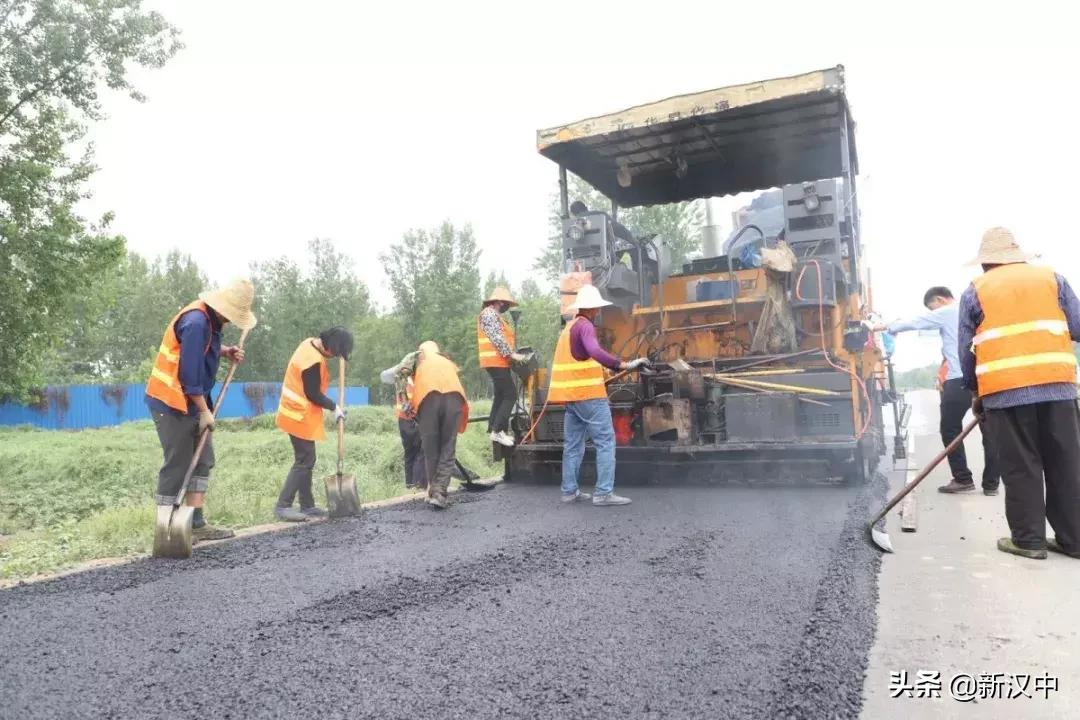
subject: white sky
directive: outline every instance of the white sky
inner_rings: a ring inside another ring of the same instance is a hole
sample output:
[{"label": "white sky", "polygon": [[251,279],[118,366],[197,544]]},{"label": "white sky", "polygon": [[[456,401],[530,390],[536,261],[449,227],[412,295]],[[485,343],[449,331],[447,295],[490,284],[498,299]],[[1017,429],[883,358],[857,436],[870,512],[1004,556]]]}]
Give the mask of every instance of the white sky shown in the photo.
[{"label": "white sky", "polygon": [[[357,269],[380,301],[388,300],[377,255],[409,228],[435,226],[444,219],[473,224],[483,251],[482,270],[503,269],[514,283],[523,279],[547,235],[546,214],[557,168],[535,152],[535,130],[679,94],[844,64],[858,132],[864,236],[873,272],[875,306],[889,318],[916,311],[927,286],[947,283],[959,294],[973,274],[961,265],[973,255],[983,229],[1000,223],[1012,228],[1022,244],[1080,284],[1080,260],[1069,184],[1078,162],[1076,81],[1080,52],[1074,33],[1078,11],[1051,2],[906,2],[875,10],[876,3],[591,1],[354,3],[341,1],[159,0],[151,3],[182,29],[186,48],[163,70],[137,75],[147,104],[107,97],[108,119],[91,130],[101,171],[92,179],[88,215],[116,211],[115,230],[127,236],[131,249],[153,256],[177,246],[193,254],[216,282],[246,273],[249,262],[283,254],[300,258],[310,238],[329,237],[357,260]],[[939,357],[933,341],[902,338],[897,357],[899,366],[923,366]]]}]

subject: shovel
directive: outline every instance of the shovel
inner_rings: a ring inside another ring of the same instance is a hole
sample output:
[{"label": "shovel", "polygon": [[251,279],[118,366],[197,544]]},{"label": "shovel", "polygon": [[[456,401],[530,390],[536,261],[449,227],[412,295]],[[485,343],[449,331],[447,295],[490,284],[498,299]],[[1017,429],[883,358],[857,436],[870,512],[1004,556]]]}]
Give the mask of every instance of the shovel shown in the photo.
[{"label": "shovel", "polygon": [[973,419],[952,442],[935,456],[930,462],[918,475],[890,500],[887,504],[874,518],[869,525],[869,529],[872,542],[885,552],[894,552],[889,536],[883,523],[881,530],[877,528],[878,523],[901,501],[923,481],[945,458],[957,448],[978,424],[979,420]]},{"label": "shovel", "polygon": [[494,489],[495,484],[486,482],[475,482],[479,479],[479,475],[465,467],[460,461],[455,458],[455,471],[451,474],[463,482],[462,488],[468,492],[481,492]]},{"label": "shovel", "polygon": [[[172,505],[159,505],[157,511],[152,556],[179,559],[191,558],[193,544],[192,533],[193,508],[182,504],[186,496],[187,488],[209,437],[209,429],[200,434],[192,459],[181,486]],[[221,407],[226,393],[238,365],[236,362],[232,363],[224,381],[212,414],[216,417]],[[242,348],[248,332],[243,330],[237,347]]]},{"label": "shovel", "polygon": [[[337,422],[337,473],[325,478],[325,485],[329,516],[333,518],[338,518],[356,516],[360,514],[360,502],[354,476],[343,472],[344,452],[344,439],[345,427],[343,418]],[[344,409],[345,403],[345,383],[346,363],[344,358],[339,358],[339,382],[338,405]]]}]

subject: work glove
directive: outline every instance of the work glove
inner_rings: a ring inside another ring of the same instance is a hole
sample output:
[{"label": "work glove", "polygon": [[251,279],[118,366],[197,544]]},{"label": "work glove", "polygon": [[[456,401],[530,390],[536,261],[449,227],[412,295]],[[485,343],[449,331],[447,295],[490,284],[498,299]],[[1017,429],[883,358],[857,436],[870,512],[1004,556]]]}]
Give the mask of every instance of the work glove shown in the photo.
[{"label": "work glove", "polygon": [[334,411],[335,415],[335,422],[342,422],[345,420],[346,414],[345,410],[340,406],[336,406]]},{"label": "work glove", "polygon": [[510,359],[515,363],[520,364],[524,364],[529,360],[528,355],[518,352],[514,352],[510,355]]},{"label": "work glove", "polygon": [[642,357],[633,360],[626,363],[624,369],[631,371],[643,368],[651,368],[652,364],[648,357]]},{"label": "work glove", "polygon": [[198,419],[199,421],[199,430],[200,434],[205,431],[213,431],[215,423],[215,419],[212,412],[209,410],[199,411]]},{"label": "work glove", "polygon": [[976,396],[973,400],[971,408],[974,416],[981,424],[985,419],[985,413],[981,397]]}]

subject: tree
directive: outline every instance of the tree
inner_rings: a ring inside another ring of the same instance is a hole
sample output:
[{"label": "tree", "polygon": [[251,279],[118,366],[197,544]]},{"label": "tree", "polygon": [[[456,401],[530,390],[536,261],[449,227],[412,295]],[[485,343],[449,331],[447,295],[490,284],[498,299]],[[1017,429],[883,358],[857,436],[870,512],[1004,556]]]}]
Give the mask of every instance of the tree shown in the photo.
[{"label": "tree", "polygon": [[291,259],[284,257],[252,265],[252,280],[255,286],[255,311],[260,323],[248,339],[246,362],[237,371],[237,380],[277,381],[282,378],[291,355],[302,340],[335,325],[354,328],[359,320],[370,312],[369,293],[365,284],[356,276],[352,259],[338,251],[331,240],[317,239],[308,244],[308,262],[306,271]]},{"label": "tree", "polygon": [[403,323],[404,352],[416,348],[423,340],[434,340],[458,365],[467,390],[472,394],[486,388],[488,383],[479,370],[476,343],[476,320],[481,300],[481,287],[479,267],[480,254],[471,227],[456,228],[447,220],[438,229],[409,231],[381,257],[395,303],[393,312]]},{"label": "tree", "polygon": [[141,0],[8,0],[0,6],[0,397],[24,398],[31,387],[42,382],[41,362],[55,346],[74,306],[72,300],[83,295],[123,257],[123,238],[107,235],[109,215],[93,226],[75,212],[75,204],[86,195],[85,183],[93,172],[92,145],[76,160],[66,150],[85,135],[75,118],[100,119],[99,85],[125,91],[138,100],[143,99],[127,79],[131,66],[159,68],[180,48],[177,31],[158,14],[141,10]]},{"label": "tree", "polygon": [[[698,200],[664,205],[620,209],[619,219],[637,238],[654,232],[657,236],[654,241],[659,246],[664,245],[668,249],[673,267],[679,267],[699,244],[699,231],[704,222],[704,207]],[[549,213],[549,236],[548,243],[534,262],[533,267],[552,284],[556,284],[563,269],[561,209],[557,192],[552,195]],[[598,191],[573,174],[568,175],[570,201],[581,200],[589,209],[610,211],[610,201]]]},{"label": "tree", "polygon": [[519,346],[529,346],[536,352],[542,363],[548,364],[553,356],[556,343],[561,329],[559,300],[557,296],[550,292],[544,292],[534,280],[528,279],[523,282],[517,296],[520,304],[519,309],[521,313],[517,333]]},{"label": "tree", "polygon": [[497,275],[494,271],[490,271],[484,283],[482,294],[483,299],[490,297],[495,288],[501,286],[510,289],[511,285],[507,279],[504,272],[500,271]]}]

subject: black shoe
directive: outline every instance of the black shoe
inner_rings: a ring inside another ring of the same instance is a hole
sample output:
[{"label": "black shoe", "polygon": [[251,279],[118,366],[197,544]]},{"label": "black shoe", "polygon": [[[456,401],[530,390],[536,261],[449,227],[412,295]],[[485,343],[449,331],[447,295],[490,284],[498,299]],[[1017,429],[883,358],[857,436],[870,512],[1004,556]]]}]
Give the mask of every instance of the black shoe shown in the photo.
[{"label": "black shoe", "polygon": [[996,496],[1000,493],[998,487],[983,487],[983,494],[987,496]]},{"label": "black shoe", "polygon": [[963,483],[958,481],[954,478],[949,484],[938,488],[939,493],[954,494],[958,493],[969,492],[974,489],[974,482]]},{"label": "black shoe", "polygon": [[1047,547],[1050,551],[1068,556],[1076,559],[1080,559],[1080,552],[1067,552],[1060,544],[1056,538],[1047,540]]}]

